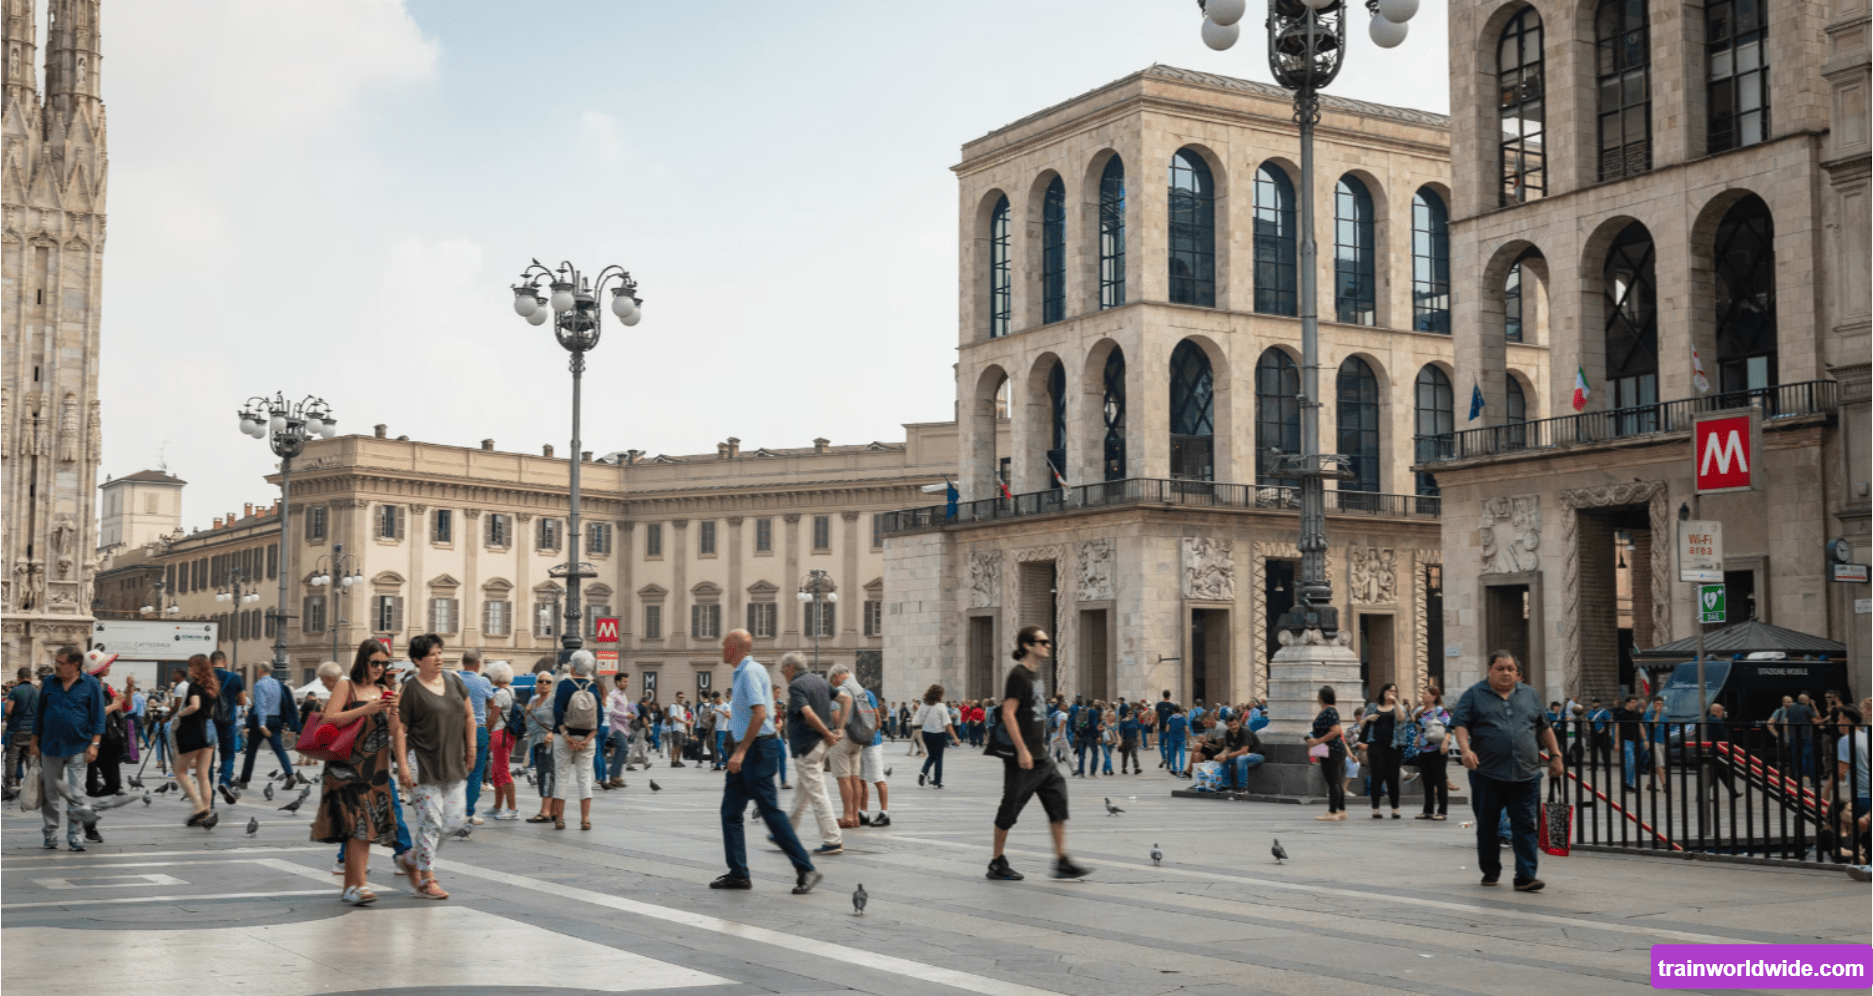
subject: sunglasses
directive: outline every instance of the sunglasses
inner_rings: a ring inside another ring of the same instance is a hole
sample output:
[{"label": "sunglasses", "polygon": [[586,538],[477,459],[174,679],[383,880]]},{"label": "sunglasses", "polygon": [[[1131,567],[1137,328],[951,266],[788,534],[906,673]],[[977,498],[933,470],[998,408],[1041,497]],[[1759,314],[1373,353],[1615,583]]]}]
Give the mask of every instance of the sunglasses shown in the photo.
[{"label": "sunglasses", "polygon": [[1040,640],[1032,641],[1031,645],[1046,646],[1051,646],[1051,640]]},{"label": "sunglasses", "polygon": [[390,662],[387,660],[376,660],[374,659],[367,662],[370,666],[381,667],[387,666]]}]

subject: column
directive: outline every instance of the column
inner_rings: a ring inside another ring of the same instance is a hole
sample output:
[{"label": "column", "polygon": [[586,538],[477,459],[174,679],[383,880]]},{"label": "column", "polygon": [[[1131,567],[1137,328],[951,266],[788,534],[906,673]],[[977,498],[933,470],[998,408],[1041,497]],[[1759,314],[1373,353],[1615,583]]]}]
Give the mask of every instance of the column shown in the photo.
[{"label": "column", "polygon": [[727,588],[722,598],[723,632],[745,627],[747,622],[745,615],[746,593],[743,588],[743,554],[742,531],[743,519],[740,515],[725,518],[726,532],[725,545],[728,559]]},{"label": "column", "polygon": [[689,630],[687,564],[692,553],[687,534],[688,518],[670,519],[672,528],[671,543],[665,552],[672,560],[672,588],[669,598],[671,610],[665,621],[666,644],[671,650],[680,651],[688,648]]},{"label": "column", "polygon": [[483,608],[487,600],[480,586],[478,567],[478,555],[481,537],[480,527],[481,509],[463,509],[460,513],[462,521],[456,526],[455,542],[463,546],[463,582],[460,603],[462,639],[463,646],[481,646],[487,641],[483,629]]},{"label": "column", "polygon": [[797,648],[800,642],[802,617],[795,595],[801,583],[799,529],[800,513],[789,513],[784,516],[785,572],[777,598],[781,605],[777,610],[782,620],[781,632],[786,643]]}]

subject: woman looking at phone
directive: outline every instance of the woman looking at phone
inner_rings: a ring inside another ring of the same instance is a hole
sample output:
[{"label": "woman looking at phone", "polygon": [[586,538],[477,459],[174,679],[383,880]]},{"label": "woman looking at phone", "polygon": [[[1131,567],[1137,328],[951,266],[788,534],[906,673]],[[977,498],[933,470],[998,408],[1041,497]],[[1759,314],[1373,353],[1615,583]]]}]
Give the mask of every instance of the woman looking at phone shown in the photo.
[{"label": "woman looking at phone", "polygon": [[312,841],[342,844],[344,852],[342,901],[359,907],[378,898],[366,885],[370,845],[397,848],[398,826],[391,780],[392,769],[402,764],[393,757],[392,745],[398,738],[395,685],[385,675],[391,659],[383,643],[372,638],[360,643],[348,679],[337,680],[321,720],[338,728],[361,722],[350,760],[325,762],[321,795],[310,833]]}]

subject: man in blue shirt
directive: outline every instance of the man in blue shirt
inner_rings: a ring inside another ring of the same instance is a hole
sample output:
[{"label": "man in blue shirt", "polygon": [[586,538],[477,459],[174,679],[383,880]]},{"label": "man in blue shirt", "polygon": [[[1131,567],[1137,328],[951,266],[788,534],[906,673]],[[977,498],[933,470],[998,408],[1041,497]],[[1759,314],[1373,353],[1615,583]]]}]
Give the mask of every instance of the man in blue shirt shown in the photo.
[{"label": "man in blue shirt", "polygon": [[476,814],[477,805],[489,763],[489,733],[486,714],[487,703],[494,694],[493,685],[481,674],[482,656],[481,651],[470,649],[463,653],[460,675],[473,708],[476,724],[477,753],[475,766],[468,776],[466,791],[466,810],[471,824],[484,825],[484,820]]},{"label": "man in blue shirt", "polygon": [[774,727],[772,682],[765,667],[751,657],[752,637],[745,629],[728,632],[723,641],[723,663],[737,663],[731,687],[730,734],[737,746],[729,760],[720,810],[728,872],[709,883],[713,889],[746,890],[752,887],[746,856],[744,821],[747,804],[754,802],[773,839],[788,856],[798,875],[793,895],[809,894],[822,877],[799,841],[785,812],[778,805],[774,779],[778,772],[782,747]]},{"label": "man in blue shirt", "polygon": [[1501,863],[1498,833],[1501,814],[1507,813],[1512,829],[1511,840],[1515,857],[1514,889],[1523,892],[1537,892],[1545,885],[1538,877],[1538,807],[1542,772],[1539,757],[1541,747],[1549,752],[1549,773],[1558,780],[1565,774],[1562,754],[1535,690],[1519,681],[1519,666],[1513,655],[1501,649],[1490,654],[1486,678],[1465,691],[1452,715],[1451,725],[1461,752],[1462,763],[1470,772],[1471,798],[1477,816],[1476,833],[1482,886],[1495,886],[1500,879]]},{"label": "man in blue shirt", "polygon": [[216,718],[215,725],[220,757],[219,783],[221,795],[229,804],[233,804],[237,797],[232,787],[235,754],[238,746],[235,736],[235,724],[232,718],[236,706],[244,707],[249,704],[244,681],[238,673],[226,667],[227,655],[218,649],[210,655],[210,662],[215,670],[220,687],[217,703],[217,714],[225,702],[228,719],[225,723]]},{"label": "man in blue shirt", "polygon": [[248,786],[262,742],[270,744],[288,781],[294,773],[290,758],[283,745],[282,735],[285,728],[299,729],[298,711],[288,699],[288,690],[282,681],[271,674],[272,666],[266,662],[255,665],[255,679],[252,694],[253,706],[248,715],[249,732],[239,786],[244,791]]},{"label": "man in blue shirt", "polygon": [[54,652],[55,675],[43,683],[38,700],[31,749],[41,758],[44,801],[42,805],[44,847],[55,850],[61,809],[65,811],[68,847],[77,853],[86,850],[81,836],[82,824],[77,812],[71,810],[57,787],[63,778],[76,795],[82,795],[86,765],[96,761],[105,727],[106,705],[102,683],[82,672],[83,652],[75,646],[66,645]]}]

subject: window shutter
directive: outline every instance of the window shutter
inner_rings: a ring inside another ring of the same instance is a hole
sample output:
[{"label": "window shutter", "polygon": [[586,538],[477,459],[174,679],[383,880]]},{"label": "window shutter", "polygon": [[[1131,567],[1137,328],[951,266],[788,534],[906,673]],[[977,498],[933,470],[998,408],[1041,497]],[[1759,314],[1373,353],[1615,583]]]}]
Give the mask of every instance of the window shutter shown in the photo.
[{"label": "window shutter", "polygon": [[302,632],[314,632],[311,625],[312,619],[311,610],[312,600],[311,596],[306,596],[302,601],[301,624]]},{"label": "window shutter", "polygon": [[483,611],[482,628],[484,635],[497,635],[493,621],[493,602],[485,602]]},{"label": "window shutter", "polygon": [[404,596],[392,596],[392,632],[401,633],[404,629]]},{"label": "window shutter", "polygon": [[395,511],[395,537],[399,542],[406,538],[407,517],[407,508],[403,506],[396,506]]}]

